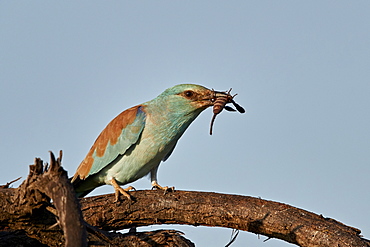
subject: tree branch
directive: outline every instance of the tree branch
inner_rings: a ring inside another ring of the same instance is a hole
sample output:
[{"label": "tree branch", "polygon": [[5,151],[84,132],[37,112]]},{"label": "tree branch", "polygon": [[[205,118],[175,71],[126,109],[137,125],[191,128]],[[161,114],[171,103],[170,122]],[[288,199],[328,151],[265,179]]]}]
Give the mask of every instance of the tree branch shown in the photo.
[{"label": "tree branch", "polygon": [[165,195],[160,191],[150,191],[144,190],[129,193],[137,200],[131,203],[125,199],[117,204],[113,202],[115,198],[113,194],[85,198],[81,200],[83,214],[88,223],[106,230],[115,230],[137,226],[143,226],[159,224],[181,224],[225,227],[247,231],[273,238],[277,238],[301,246],[370,246],[370,241],[361,238],[360,230],[345,225],[335,220],[284,204],[246,196],[231,195],[207,192],[177,191]]},{"label": "tree branch", "polygon": [[[79,203],[75,195],[74,190],[68,179],[67,174],[61,166],[62,151],[56,160],[54,156],[50,151],[50,166],[47,164],[44,165],[42,159],[36,158],[34,164],[30,166],[30,174],[15,192],[12,199],[14,203],[10,209],[21,217],[26,216],[30,213],[32,216],[39,213],[37,209],[46,209],[56,215],[49,219],[48,223],[54,222],[57,215],[57,223],[61,228],[64,234],[65,246],[87,246],[86,237],[86,231],[80,208]],[[42,224],[42,222],[37,222],[37,225]],[[53,202],[53,204],[50,203],[50,198]]]},{"label": "tree branch", "polygon": [[264,235],[270,238],[278,238],[300,246],[370,246],[370,241],[362,238],[358,229],[347,226],[335,220],[281,203],[245,196],[231,195],[207,192],[175,191],[164,195],[162,191],[150,190],[130,192],[134,200],[130,201],[123,198],[118,202],[114,202],[115,198],[114,194],[104,195],[80,199],[82,214],[87,223],[82,220],[81,213],[79,206],[65,172],[60,166],[61,156],[56,160],[51,154],[50,168],[37,158],[34,165],[30,166],[30,174],[17,190],[0,186],[0,205],[3,209],[0,213],[0,238],[4,244],[7,239],[12,243],[16,240],[20,240],[24,246],[38,246],[42,244],[50,246],[60,246],[61,242],[68,246],[83,246],[86,242],[85,226],[87,226],[89,245],[98,244],[102,245],[131,246],[151,246],[155,244],[162,244],[166,246],[194,246],[191,242],[182,237],[180,232],[172,230],[164,230],[139,233],[131,231],[127,234],[111,233],[105,231],[126,229],[141,226],[167,224],[179,224],[227,227]]},{"label": "tree branch", "polygon": [[[12,246],[16,245],[29,246],[60,246],[63,242],[65,246],[87,246],[87,239],[88,237],[89,245],[122,246],[151,246],[155,245],[168,246],[195,246],[192,242],[182,237],[183,233],[173,230],[162,230],[140,233],[130,232],[126,234],[114,233],[109,233],[87,224],[82,218],[79,202],[75,196],[74,190],[67,177],[66,173],[61,166],[62,152],[57,160],[51,152],[50,165],[46,164],[44,166],[42,159],[36,158],[34,165],[30,165],[30,173],[26,180],[16,189],[8,189],[9,185],[14,181],[10,182],[3,186],[0,186],[0,205],[2,209],[0,212],[0,246]],[[85,226],[89,233],[87,237]]]}]

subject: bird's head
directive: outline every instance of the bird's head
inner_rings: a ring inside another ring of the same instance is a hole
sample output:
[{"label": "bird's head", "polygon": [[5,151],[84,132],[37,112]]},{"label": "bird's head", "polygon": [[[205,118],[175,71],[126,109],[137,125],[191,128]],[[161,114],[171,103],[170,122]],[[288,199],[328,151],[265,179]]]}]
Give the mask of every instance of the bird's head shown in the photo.
[{"label": "bird's head", "polygon": [[155,99],[158,101],[160,101],[161,105],[169,111],[186,112],[190,114],[195,113],[196,115],[205,109],[214,104],[214,91],[199,85],[191,84],[182,84],[169,88],[166,90]]},{"label": "bird's head", "polygon": [[[225,108],[226,110],[230,110],[230,107],[225,107],[225,104],[230,103],[237,104],[231,99],[234,97],[227,92],[221,92],[212,90],[199,85],[191,84],[181,84],[167,89],[161,94],[154,99],[143,104],[145,107],[145,111],[147,114],[147,120],[157,126],[164,129],[159,131],[166,133],[171,133],[167,135],[174,135],[180,137],[193,120],[205,109],[218,103],[219,107]],[[218,114],[222,111],[218,109]],[[243,109],[239,106],[240,109]]]}]

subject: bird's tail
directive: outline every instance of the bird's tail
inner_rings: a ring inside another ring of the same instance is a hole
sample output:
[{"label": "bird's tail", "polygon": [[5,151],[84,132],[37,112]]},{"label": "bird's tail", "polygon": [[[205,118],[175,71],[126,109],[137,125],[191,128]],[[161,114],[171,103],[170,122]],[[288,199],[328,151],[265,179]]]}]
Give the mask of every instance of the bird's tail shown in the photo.
[{"label": "bird's tail", "polygon": [[92,191],[95,189],[85,190],[84,190],[81,188],[83,183],[83,179],[82,181],[78,175],[74,180],[73,177],[69,178],[69,179],[73,186],[77,197],[80,198],[84,197]]}]

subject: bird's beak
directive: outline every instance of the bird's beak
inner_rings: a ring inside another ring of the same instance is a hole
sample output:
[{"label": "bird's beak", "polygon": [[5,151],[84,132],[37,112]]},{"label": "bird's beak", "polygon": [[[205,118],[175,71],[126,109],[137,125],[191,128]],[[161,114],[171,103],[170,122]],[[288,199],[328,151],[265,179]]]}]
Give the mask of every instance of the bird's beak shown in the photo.
[{"label": "bird's beak", "polygon": [[224,97],[228,95],[226,92],[223,92],[211,90],[208,89],[208,90],[203,91],[199,96],[198,100],[196,102],[197,106],[200,108],[206,109],[207,108],[214,105],[214,103],[218,97]]},{"label": "bird's beak", "polygon": [[229,95],[227,92],[213,91],[213,95],[214,99],[218,98],[219,97],[224,97]]}]

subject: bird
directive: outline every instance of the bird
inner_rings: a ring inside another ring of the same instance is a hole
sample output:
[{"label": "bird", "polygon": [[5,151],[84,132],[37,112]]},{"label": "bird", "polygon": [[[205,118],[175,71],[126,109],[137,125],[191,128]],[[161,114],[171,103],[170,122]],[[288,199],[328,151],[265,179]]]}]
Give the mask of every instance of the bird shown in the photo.
[{"label": "bird", "polygon": [[77,169],[71,181],[75,189],[76,197],[83,197],[98,187],[104,185],[113,185],[115,192],[115,201],[118,201],[121,194],[131,200],[128,191],[135,189],[131,186],[125,189],[121,187],[150,174],[152,188],[168,191],[172,188],[159,186],[157,178],[157,173],[160,163],[166,161],[172,153],[178,141],[189,126],[201,112],[214,104],[215,98],[215,91],[200,85],[192,84],[180,84],[167,89],[154,99],[132,107],[122,112],[111,121],[103,130],[97,138],[86,156]]}]

